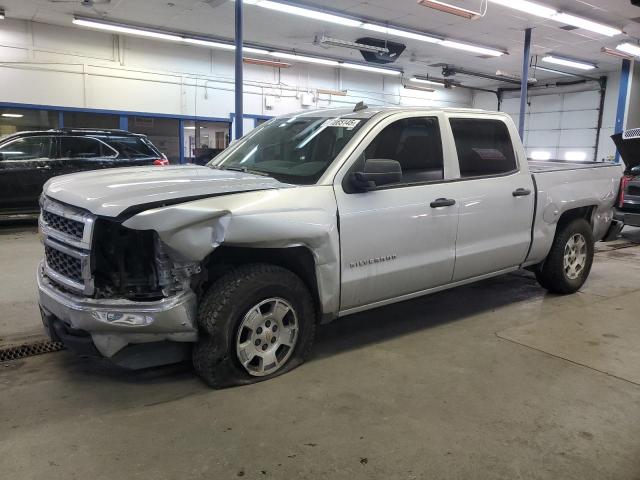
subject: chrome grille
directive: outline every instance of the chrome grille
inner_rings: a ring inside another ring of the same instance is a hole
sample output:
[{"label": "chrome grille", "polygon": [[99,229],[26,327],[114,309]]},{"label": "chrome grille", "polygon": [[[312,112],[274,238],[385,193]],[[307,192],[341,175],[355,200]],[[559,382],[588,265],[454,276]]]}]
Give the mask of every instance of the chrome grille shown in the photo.
[{"label": "chrome grille", "polygon": [[47,264],[50,268],[59,274],[72,280],[77,283],[83,283],[82,270],[82,263],[80,259],[67,254],[48,245],[45,245],[45,256]]},{"label": "chrome grille", "polygon": [[93,295],[93,278],[91,270],[91,245],[95,216],[81,209],[56,202],[44,196],[41,202],[40,228],[44,238],[45,256],[44,273],[51,281],[60,286],[88,296]]},{"label": "chrome grille", "polygon": [[82,241],[85,224],[82,222],[61,216],[52,212],[46,210],[42,212],[42,217],[45,223],[51,228],[59,231],[76,238]]}]

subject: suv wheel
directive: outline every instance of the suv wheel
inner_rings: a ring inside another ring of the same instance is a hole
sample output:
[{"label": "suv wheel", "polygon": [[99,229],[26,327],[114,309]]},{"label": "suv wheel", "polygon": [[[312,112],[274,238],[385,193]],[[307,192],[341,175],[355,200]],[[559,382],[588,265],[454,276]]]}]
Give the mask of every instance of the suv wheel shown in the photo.
[{"label": "suv wheel", "polygon": [[559,227],[550,251],[546,259],[536,270],[536,276],[541,286],[554,293],[563,294],[575,293],[584,283],[589,275],[593,260],[594,252],[594,242],[592,230],[588,222],[583,219],[575,219]]},{"label": "suv wheel", "polygon": [[220,278],[211,286],[202,299],[198,313],[199,339],[193,350],[193,361],[196,372],[209,385],[216,388],[252,383],[282,374],[301,364],[309,355],[315,333],[315,312],[310,292],[300,278],[290,271],[277,266],[265,264],[253,264],[239,267]]}]

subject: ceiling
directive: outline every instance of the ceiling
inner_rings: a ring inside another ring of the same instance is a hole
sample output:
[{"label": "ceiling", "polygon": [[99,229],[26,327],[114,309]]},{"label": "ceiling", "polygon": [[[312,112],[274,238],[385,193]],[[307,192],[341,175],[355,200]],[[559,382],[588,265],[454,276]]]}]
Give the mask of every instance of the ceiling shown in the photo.
[{"label": "ceiling", "polygon": [[[402,68],[407,75],[422,74],[439,75],[440,69],[430,65],[445,63],[493,74],[498,70],[517,74],[521,70],[524,28],[533,27],[532,55],[553,53],[597,63],[598,67],[591,75],[619,70],[620,59],[600,53],[601,46],[615,47],[625,36],[609,37],[579,29],[570,31],[563,30],[561,24],[498,5],[489,3],[485,16],[476,20],[468,20],[418,5],[416,0],[325,0],[307,1],[307,5],[344,12],[350,15],[393,24],[468,42],[507,50],[510,54],[495,58],[482,58],[473,54],[409,39],[389,38],[406,44],[407,48],[395,65]],[[105,3],[98,0],[93,8],[82,6],[80,0],[0,0],[8,18],[17,18],[70,26],[73,14],[96,17],[177,31],[230,39],[234,37],[234,3],[228,0],[112,0]],[[272,47],[358,61],[363,61],[358,51],[337,47],[326,48],[314,45],[314,36],[319,34],[352,41],[365,35],[384,39],[384,35],[277,12],[251,5],[245,5],[245,41]],[[640,36],[640,8],[631,5],[629,0],[586,1],[578,0],[539,0],[544,4],[600,22],[623,28],[632,39]],[[453,4],[478,11],[481,0],[446,0]],[[540,81],[558,76],[551,73],[539,71],[535,74]],[[487,84],[486,80],[456,79],[468,84]]]}]

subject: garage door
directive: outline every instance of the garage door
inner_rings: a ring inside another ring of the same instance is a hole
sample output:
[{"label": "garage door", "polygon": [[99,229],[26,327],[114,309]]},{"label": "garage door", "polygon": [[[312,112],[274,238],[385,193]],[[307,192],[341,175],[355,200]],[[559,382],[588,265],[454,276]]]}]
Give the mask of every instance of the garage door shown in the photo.
[{"label": "garage door", "polygon": [[[595,159],[600,98],[599,90],[587,91],[558,94],[531,96],[528,110],[525,121],[525,133],[524,144],[530,157],[542,159],[548,158],[555,159],[584,160],[590,161]],[[509,98],[503,100],[501,110],[511,115],[517,126],[519,109],[519,98]]]}]

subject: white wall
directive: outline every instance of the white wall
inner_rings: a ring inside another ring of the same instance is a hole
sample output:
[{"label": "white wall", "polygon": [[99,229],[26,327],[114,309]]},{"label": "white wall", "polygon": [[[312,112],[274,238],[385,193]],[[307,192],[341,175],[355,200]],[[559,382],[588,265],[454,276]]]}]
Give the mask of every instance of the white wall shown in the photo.
[{"label": "white wall", "polygon": [[[201,47],[180,45],[162,41],[119,36],[77,28],[14,20],[4,20],[0,32],[0,102],[24,103],[57,106],[228,118],[234,109],[233,54]],[[301,109],[301,94],[307,92],[313,95],[313,105],[307,108],[351,105],[361,100],[370,105],[399,105],[472,106],[471,94],[463,89],[443,90],[432,93],[403,89],[399,78],[314,65],[297,64],[285,69],[245,64],[244,109],[246,114],[274,116]],[[318,94],[316,89],[347,90],[348,96]],[[264,99],[273,96],[274,109],[266,109]]]},{"label": "white wall", "polygon": [[[587,152],[587,161],[596,158],[600,160],[613,159],[616,149],[610,137],[614,131],[620,73],[616,72],[608,75],[599,140],[596,148],[597,117],[600,100],[596,82],[590,82],[583,86],[561,87],[535,92],[529,99],[525,121],[525,135],[524,142],[529,152],[535,149],[553,150],[552,156],[562,158],[566,151],[580,150]],[[516,92],[505,95],[500,109],[509,114],[518,125],[520,96]],[[493,94],[482,92],[475,92],[473,103],[474,108],[497,110],[497,97]]]}]

